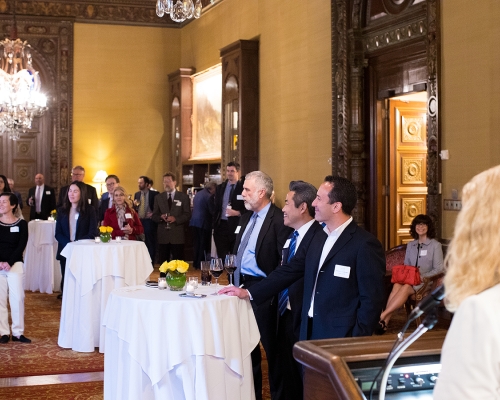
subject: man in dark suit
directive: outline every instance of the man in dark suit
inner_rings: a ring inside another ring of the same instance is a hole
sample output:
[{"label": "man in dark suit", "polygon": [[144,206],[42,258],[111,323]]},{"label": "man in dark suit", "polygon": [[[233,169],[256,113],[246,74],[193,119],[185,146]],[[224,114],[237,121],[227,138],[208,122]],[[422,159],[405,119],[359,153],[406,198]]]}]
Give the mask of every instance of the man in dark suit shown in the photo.
[{"label": "man in dark suit", "polygon": [[13,179],[12,178],[8,178],[7,180],[11,190],[11,192],[15,194],[18,199],[18,203],[21,210],[23,209],[23,205],[22,196],[20,193],[20,192],[15,191],[14,184],[15,183]]},{"label": "man in dark suit", "polygon": [[140,176],[138,180],[138,185],[139,191],[134,194],[134,208],[138,213],[140,219],[144,229],[145,239],[145,243],[151,258],[153,266],[155,262],[157,241],[157,224],[152,219],[152,213],[153,215],[155,197],[160,193],[150,189],[152,182],[150,178],[146,176]]},{"label": "man in dark suit", "polygon": [[[318,190],[316,200],[312,203],[315,208],[315,219],[326,224],[324,229],[327,236],[316,233],[307,249],[299,249],[294,258],[274,271],[269,278],[251,288],[251,297],[256,304],[261,304],[278,291],[282,290],[304,275],[304,293],[300,336],[300,340],[365,336],[370,336],[377,325],[381,310],[384,306],[384,293],[385,257],[381,243],[370,233],[357,226],[350,215],[357,202],[357,194],[354,185],[345,178],[328,176]],[[237,288],[224,288],[221,292],[245,298],[250,297],[250,293]]]},{"label": "man in dark suit", "polygon": [[106,177],[105,182],[107,190],[108,191],[101,195],[101,199],[99,205],[99,222],[102,222],[107,209],[113,207],[113,197],[114,189],[119,185],[120,181],[117,175],[110,174]]},{"label": "man in dark suit", "polygon": [[[242,215],[240,225],[236,228],[237,236],[234,249],[237,269],[234,275],[236,288],[242,283],[245,288],[249,288],[261,281],[267,276],[279,265],[283,246],[292,229],[283,225],[283,212],[270,201],[273,190],[273,183],[271,178],[266,174],[260,171],[255,171],[248,174],[243,185],[243,190],[242,194],[246,209],[250,211]],[[270,389],[272,398],[279,398],[281,374],[276,357],[277,300],[269,295],[267,300],[257,306],[254,302],[252,305],[261,336],[261,342],[266,352],[268,364]],[[256,398],[262,399],[262,377],[260,348],[258,345],[251,354]]]},{"label": "man in dark suit", "polygon": [[168,172],[163,175],[163,184],[165,191],[155,196],[152,220],[158,224],[157,232],[159,256],[159,262],[161,263],[175,259],[184,260],[185,225],[191,217],[190,202],[189,198],[186,194],[176,190],[176,181],[175,174]]},{"label": "man in dark suit", "polygon": [[50,215],[51,211],[56,209],[56,203],[55,190],[51,187],[44,184],[44,176],[40,173],[35,176],[35,182],[36,186],[29,189],[28,193],[27,204],[30,208],[30,220],[40,219],[43,220],[47,220]]},{"label": "man in dark suit", "polygon": [[[301,400],[303,396],[303,391],[301,367],[295,360],[293,356],[293,346],[299,339],[304,286],[304,279],[301,278],[286,289],[280,292],[278,298],[279,319],[278,324],[278,362],[282,371],[282,400]],[[286,196],[283,209],[285,225],[294,229],[283,249],[282,262],[287,262],[293,258],[296,252],[309,247],[312,239],[318,232],[326,237],[321,225],[314,219],[315,213],[312,204],[316,197],[317,189],[309,183],[301,181],[291,181],[289,187],[289,191]]]},{"label": "man in dark suit", "polygon": [[[95,209],[97,217],[99,214],[99,203],[96,190],[93,186],[86,184],[86,198],[87,204],[91,205]],[[71,178],[71,182],[76,181],[83,182],[85,174],[85,169],[81,166],[76,166],[72,168]],[[64,199],[66,198],[68,190],[70,185],[66,185],[60,189],[58,198],[57,207],[61,207],[64,203]]]},{"label": "man in dark suit", "polygon": [[239,223],[240,217],[246,210],[241,194],[243,189],[244,177],[240,179],[240,164],[233,162],[229,162],[226,167],[226,172],[227,180],[221,184],[217,186],[214,198],[214,211],[213,218],[214,240],[217,250],[218,257],[223,258],[233,250],[236,238],[235,230]]}]

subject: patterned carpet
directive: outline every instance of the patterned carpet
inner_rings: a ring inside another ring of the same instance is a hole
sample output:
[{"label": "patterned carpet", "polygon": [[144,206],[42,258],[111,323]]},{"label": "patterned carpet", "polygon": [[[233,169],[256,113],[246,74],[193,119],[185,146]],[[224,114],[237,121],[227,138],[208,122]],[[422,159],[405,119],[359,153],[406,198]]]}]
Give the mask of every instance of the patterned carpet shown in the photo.
[{"label": "patterned carpet", "polygon": [[45,385],[14,387],[0,388],[0,399],[18,400],[37,400],[41,399],[62,400],[103,400],[103,382],[97,382],[73,383],[67,384]]}]

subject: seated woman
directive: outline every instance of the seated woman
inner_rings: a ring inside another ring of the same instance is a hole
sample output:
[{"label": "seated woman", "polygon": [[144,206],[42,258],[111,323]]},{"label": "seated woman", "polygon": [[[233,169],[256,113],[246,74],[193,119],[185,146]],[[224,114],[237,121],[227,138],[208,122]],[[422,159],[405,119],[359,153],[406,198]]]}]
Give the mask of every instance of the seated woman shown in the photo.
[{"label": "seated woman", "polygon": [[[64,280],[65,274],[66,258],[60,253],[68,243],[84,239],[93,239],[98,235],[97,218],[95,209],[87,203],[86,187],[84,183],[77,181],[73,181],[70,186],[62,206],[58,210],[58,216],[56,225],[55,236],[58,243],[58,247],[56,259],[60,261],[62,277],[61,286],[61,292],[63,291]],[[62,294],[57,297],[62,299]]]},{"label": "seated woman", "polygon": [[442,368],[433,395],[435,400],[452,399],[500,399],[500,320],[499,316],[500,302],[500,266],[497,247],[500,242],[500,199],[496,190],[500,183],[500,165],[478,174],[463,187],[462,200],[462,208],[457,218],[454,233],[445,262],[446,274],[444,279],[445,293],[445,304],[448,310],[455,313],[442,348],[441,359]]},{"label": "seated woman", "polygon": [[[12,342],[30,343],[32,341],[23,335],[24,331],[24,302],[25,294],[23,284],[24,275],[23,260],[23,253],[28,240],[28,223],[14,215],[18,207],[18,197],[12,193],[0,193],[0,343],[7,343],[10,339],[10,333],[12,328]],[[9,329],[9,319],[7,305],[8,300],[10,304],[12,324],[11,329]]]},{"label": "seated woman", "polygon": [[[421,214],[415,217],[411,224],[410,230],[410,234],[415,240],[408,242],[404,262],[405,265],[418,266],[422,278],[432,276],[441,272],[443,268],[443,256],[442,247],[440,243],[434,239],[435,231],[431,217]],[[394,311],[403,306],[409,297],[422,287],[423,284],[415,286],[395,283],[390,294],[385,310],[381,313],[379,325],[375,332],[377,334],[383,334],[387,329],[388,324]]]},{"label": "seated woman", "polygon": [[113,196],[113,206],[106,210],[103,223],[104,226],[109,226],[113,228],[112,235],[113,239],[119,236],[129,240],[138,240],[137,236],[144,233],[143,227],[138,215],[133,208],[131,200],[128,197],[126,190],[122,186],[118,186],[114,189]]}]

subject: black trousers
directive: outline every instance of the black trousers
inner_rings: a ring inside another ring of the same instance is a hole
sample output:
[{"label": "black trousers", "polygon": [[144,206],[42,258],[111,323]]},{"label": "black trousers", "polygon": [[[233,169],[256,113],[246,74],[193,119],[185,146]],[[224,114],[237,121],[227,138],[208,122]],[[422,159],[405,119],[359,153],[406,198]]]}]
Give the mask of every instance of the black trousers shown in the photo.
[{"label": "black trousers", "polygon": [[[200,261],[210,260],[211,242],[211,230],[207,230],[202,228],[192,226],[191,228],[193,233],[193,265],[195,269],[200,269],[201,267]],[[206,257],[207,254],[208,260]]]},{"label": "black trousers", "polygon": [[214,230],[214,241],[216,246],[217,252],[218,257],[224,259],[227,254],[233,254],[234,244],[235,246],[236,234],[230,231],[228,225],[227,220],[221,220],[219,225]]},{"label": "black trousers", "polygon": [[178,260],[184,260],[184,244],[159,244],[158,246],[159,260],[160,265],[165,261]]},{"label": "black trousers", "polygon": [[[258,306],[252,302],[252,306],[260,332],[262,345],[266,353],[268,364],[268,371],[271,399],[273,400],[282,398],[282,376],[280,367],[277,362],[277,318],[278,314],[277,305],[277,298],[275,297]],[[260,347],[258,344],[251,354],[256,400],[262,400],[262,378],[261,355]],[[260,281],[262,279],[248,280],[242,277],[241,281],[246,289],[250,289],[252,285]]]},{"label": "black trousers", "polygon": [[155,263],[156,252],[157,242],[157,224],[149,218],[145,218],[140,220],[143,226],[144,230],[145,240],[145,244],[147,248],[153,264]]}]

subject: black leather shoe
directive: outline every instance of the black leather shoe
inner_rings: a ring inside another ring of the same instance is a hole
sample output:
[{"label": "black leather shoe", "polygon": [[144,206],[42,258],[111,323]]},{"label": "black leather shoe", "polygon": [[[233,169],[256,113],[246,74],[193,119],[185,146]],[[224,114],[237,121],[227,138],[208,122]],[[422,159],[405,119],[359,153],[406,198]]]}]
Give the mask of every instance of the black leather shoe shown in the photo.
[{"label": "black leather shoe", "polygon": [[57,297],[57,299],[62,299],[62,294],[59,294]]},{"label": "black leather shoe", "polygon": [[15,342],[27,343],[31,343],[31,340],[27,338],[23,335],[22,335],[18,338],[12,335],[12,341]]},{"label": "black leather shoe", "polygon": [[8,335],[2,335],[0,338],[0,343],[3,344],[8,343],[9,339],[10,341],[10,336]]}]

